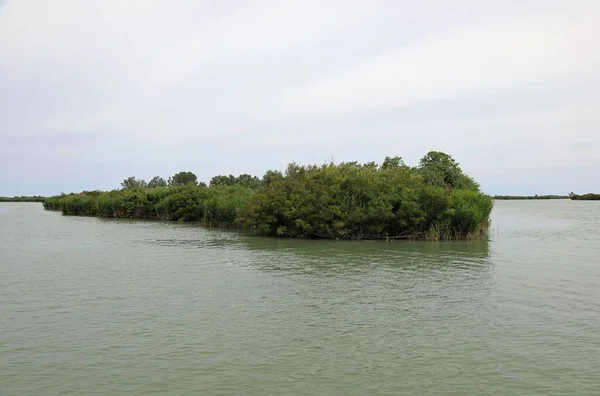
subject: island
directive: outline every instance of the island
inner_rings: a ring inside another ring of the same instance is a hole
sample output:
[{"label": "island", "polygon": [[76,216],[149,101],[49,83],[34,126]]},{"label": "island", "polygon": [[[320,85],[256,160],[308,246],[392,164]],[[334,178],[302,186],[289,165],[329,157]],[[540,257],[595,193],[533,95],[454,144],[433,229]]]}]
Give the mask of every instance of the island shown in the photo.
[{"label": "island", "polygon": [[570,200],[600,200],[600,194],[590,193],[583,194],[581,195],[575,194],[571,192],[569,196]]},{"label": "island", "polygon": [[345,162],[303,166],[291,162],[284,172],[268,170],[262,178],[246,174],[213,177],[209,184],[199,183],[193,172],[180,172],[166,180],[157,175],[149,183],[131,176],[120,184],[122,188],[110,191],[87,191],[48,197],[43,204],[45,209],[60,211],[66,215],[71,215],[198,222],[207,226],[236,228],[261,235],[298,238],[365,239],[465,240],[486,238],[493,204],[492,197],[481,192],[479,184],[464,172],[451,156],[443,152],[431,151],[414,167],[406,165],[400,156],[386,157],[382,163]]}]

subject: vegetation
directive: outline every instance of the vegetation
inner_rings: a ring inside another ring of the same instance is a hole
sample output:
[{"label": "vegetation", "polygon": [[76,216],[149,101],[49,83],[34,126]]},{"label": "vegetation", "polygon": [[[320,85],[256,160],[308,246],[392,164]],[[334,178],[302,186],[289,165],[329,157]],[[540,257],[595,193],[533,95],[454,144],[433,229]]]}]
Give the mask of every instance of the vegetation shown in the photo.
[{"label": "vegetation", "polygon": [[301,166],[291,163],[284,173],[270,170],[260,179],[250,175],[212,177],[209,188],[203,183],[198,184],[196,176],[190,172],[180,172],[169,179],[165,186],[162,178],[156,177],[149,183],[130,177],[121,184],[123,189],[106,192],[95,191],[56,196],[46,199],[43,206],[49,210],[59,210],[68,215],[195,221],[211,226],[236,227],[263,235],[310,238],[358,239],[416,239],[441,240],[482,238],[486,236],[493,203],[491,197],[481,193],[478,184],[461,170],[458,163],[448,155],[440,152],[429,152],[414,169],[406,165],[400,157],[387,157],[382,164],[349,162],[337,164],[331,163],[320,166]]},{"label": "vegetation", "polygon": [[600,194],[589,193],[581,195],[571,193],[569,197],[570,197],[571,200],[600,200]]},{"label": "vegetation", "polygon": [[493,197],[493,199],[498,200],[540,200],[563,199],[569,199],[569,196],[551,195],[537,195],[537,194],[533,196],[501,196],[497,195]]},{"label": "vegetation", "polygon": [[168,186],[177,186],[194,185],[198,185],[197,177],[194,173],[190,172],[180,172],[169,178],[168,182]]},{"label": "vegetation", "polygon": [[247,174],[243,174],[237,177],[232,175],[226,176],[216,176],[211,179],[210,184],[211,187],[216,186],[229,186],[238,185],[255,190],[259,189],[261,186],[261,181],[258,177]]},{"label": "vegetation", "polygon": [[0,197],[0,202],[44,202],[45,198],[41,196],[18,196],[20,197],[14,196],[16,197]]}]

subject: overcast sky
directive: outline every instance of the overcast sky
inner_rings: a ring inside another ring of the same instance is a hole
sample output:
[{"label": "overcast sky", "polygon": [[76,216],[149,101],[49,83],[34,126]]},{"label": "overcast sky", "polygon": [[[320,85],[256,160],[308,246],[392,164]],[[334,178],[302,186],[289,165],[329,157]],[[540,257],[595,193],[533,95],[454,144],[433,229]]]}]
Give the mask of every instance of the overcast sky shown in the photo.
[{"label": "overcast sky", "polygon": [[596,0],[418,0],[213,0],[0,0],[0,195],[57,194],[61,192],[116,188],[128,175],[148,179],[190,169],[206,182],[214,175],[249,173],[261,176],[268,169],[283,169],[291,160],[303,164],[328,161],[382,161],[386,155],[400,155],[412,166],[430,149],[449,152],[490,194],[534,194],[600,191],[600,1]]}]

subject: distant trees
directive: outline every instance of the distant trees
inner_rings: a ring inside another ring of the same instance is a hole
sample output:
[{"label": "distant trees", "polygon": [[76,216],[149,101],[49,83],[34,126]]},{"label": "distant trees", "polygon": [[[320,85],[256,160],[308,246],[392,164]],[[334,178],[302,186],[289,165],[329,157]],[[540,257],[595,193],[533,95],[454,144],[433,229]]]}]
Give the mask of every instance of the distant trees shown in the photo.
[{"label": "distant trees", "polygon": [[258,177],[247,174],[242,174],[236,177],[236,176],[230,174],[229,176],[220,175],[212,178],[210,182],[210,187],[217,186],[234,186],[236,185],[254,190],[258,189],[261,185],[261,181]]},{"label": "distant trees", "polygon": [[276,181],[280,180],[284,178],[284,176],[281,171],[273,170],[267,170],[265,174],[261,180],[262,185],[269,185]]},{"label": "distant trees", "polygon": [[155,176],[148,184],[147,186],[150,188],[165,187],[169,186],[168,185],[167,181],[163,178],[159,176]]},{"label": "distant trees", "polygon": [[571,193],[570,198],[572,200],[600,200],[600,194],[589,193],[581,195]]},{"label": "distant trees", "polygon": [[136,179],[136,177],[132,176],[123,181],[122,183],[121,181],[121,187],[124,189],[143,188],[147,186],[147,184],[145,180],[141,179]]},{"label": "distant trees", "polygon": [[191,172],[180,172],[170,177],[167,182],[164,178],[157,176],[153,177],[149,183],[142,179],[136,179],[135,175],[128,178],[121,182],[121,187],[124,189],[147,188],[153,188],[173,186],[198,185],[197,176]]},{"label": "distant trees", "polygon": [[562,199],[566,199],[570,198],[569,196],[551,195],[537,195],[537,194],[533,196],[519,196],[499,195],[495,195],[492,199],[499,200],[547,200]]},{"label": "distant trees", "polygon": [[198,185],[197,176],[193,173],[188,171],[189,172],[180,172],[176,174],[169,178],[168,183],[169,186]]},{"label": "distant trees", "polygon": [[44,202],[45,198],[42,196],[24,196],[4,197],[0,196],[0,202]]},{"label": "distant trees", "polygon": [[384,161],[381,166],[382,169],[385,169],[398,168],[402,166],[405,166],[403,159],[400,157],[396,156],[394,157],[386,157]]}]

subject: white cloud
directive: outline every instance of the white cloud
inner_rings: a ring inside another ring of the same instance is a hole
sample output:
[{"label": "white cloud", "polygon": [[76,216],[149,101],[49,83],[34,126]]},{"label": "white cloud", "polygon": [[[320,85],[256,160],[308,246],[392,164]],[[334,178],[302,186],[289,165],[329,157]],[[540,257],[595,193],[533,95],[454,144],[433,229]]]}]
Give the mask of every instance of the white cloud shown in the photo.
[{"label": "white cloud", "polygon": [[[595,0],[507,0],[502,2],[426,0],[422,1],[370,0],[184,0],[170,1],[148,0],[7,0],[0,8],[0,137],[10,137],[0,145],[0,179],[8,169],[35,178],[25,160],[39,160],[56,174],[62,166],[77,167],[81,174],[98,163],[109,162],[112,169],[167,171],[190,167],[224,173],[250,166],[257,171],[275,166],[269,162],[321,158],[376,160],[397,153],[412,162],[430,148],[450,151],[462,163],[485,176],[505,157],[504,167],[515,172],[526,167],[575,166],[600,167],[596,154],[599,145],[600,55],[594,38],[599,37],[600,4]],[[477,104],[480,97],[490,101],[484,107]],[[52,151],[44,142],[52,141]]]},{"label": "white cloud", "polygon": [[486,93],[506,92],[527,84],[586,78],[591,74],[598,76],[597,71],[600,67],[600,52],[595,38],[600,36],[600,27],[597,22],[600,15],[600,5],[591,9],[583,7],[571,13],[550,12],[544,13],[537,12],[489,21],[485,20],[475,25],[452,31],[445,31],[435,36],[396,48],[353,67],[346,71],[289,91],[281,102],[279,110],[284,116],[299,117],[340,114],[403,106],[439,99]]}]

